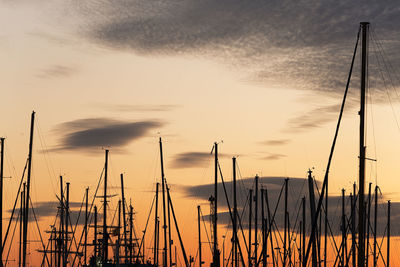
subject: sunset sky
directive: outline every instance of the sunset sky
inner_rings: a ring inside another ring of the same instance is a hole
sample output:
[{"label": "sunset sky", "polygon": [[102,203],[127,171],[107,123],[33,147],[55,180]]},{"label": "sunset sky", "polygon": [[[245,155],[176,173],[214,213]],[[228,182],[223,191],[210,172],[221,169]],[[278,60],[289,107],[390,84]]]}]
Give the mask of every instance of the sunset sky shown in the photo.
[{"label": "sunset sky", "polygon": [[[400,61],[400,7],[397,1],[305,1],[172,0],[132,1],[124,0],[101,0],[93,1],[59,0],[48,1],[0,0],[0,46],[1,98],[0,135],[6,138],[5,165],[5,179],[4,204],[6,210],[11,210],[28,152],[30,114],[34,109],[37,118],[34,142],[32,198],[38,209],[56,211],[60,174],[71,184],[71,199],[79,209],[86,186],[92,196],[104,164],[104,148],[110,149],[110,186],[112,193],[119,193],[119,175],[124,172],[127,198],[131,200],[136,212],[136,224],[139,231],[143,230],[156,182],[161,182],[158,146],[158,137],[163,137],[166,178],[169,184],[184,237],[191,255],[195,255],[197,235],[189,229],[196,227],[197,205],[201,205],[204,214],[210,213],[206,194],[196,196],[196,186],[213,183],[212,145],[218,141],[225,181],[230,181],[232,176],[231,157],[237,155],[241,180],[256,176],[306,178],[308,169],[313,168],[317,181],[323,179],[360,21],[371,21],[369,85],[367,115],[367,157],[378,161],[367,161],[367,181],[379,185],[386,200],[400,201],[400,171],[398,160],[400,133],[399,73]],[[354,182],[358,180],[358,136],[359,60],[357,56],[347,104],[330,173],[329,191],[337,197],[343,188],[350,192]],[[40,221],[43,231],[50,225],[54,214],[43,212]],[[109,206],[115,210],[117,196]],[[5,225],[10,214],[5,213]]]}]

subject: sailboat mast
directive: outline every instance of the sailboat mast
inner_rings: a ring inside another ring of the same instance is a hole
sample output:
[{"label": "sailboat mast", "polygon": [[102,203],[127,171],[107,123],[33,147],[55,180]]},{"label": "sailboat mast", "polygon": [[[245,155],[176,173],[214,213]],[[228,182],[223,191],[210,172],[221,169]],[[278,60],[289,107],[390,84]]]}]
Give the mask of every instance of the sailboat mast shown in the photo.
[{"label": "sailboat mast", "polygon": [[251,188],[249,191],[249,225],[248,223],[249,230],[248,228],[249,233],[248,237],[249,239],[249,243],[248,260],[248,266],[251,267],[252,267],[252,263],[251,259],[252,249],[251,251],[252,243],[251,237],[252,231],[252,209],[253,195],[253,191]]},{"label": "sailboat mast", "polygon": [[108,158],[109,150],[105,150],[105,166],[104,185],[104,196],[103,211],[103,236],[102,240],[103,246],[102,251],[103,249],[102,262],[106,264],[108,257],[108,243],[107,224],[107,188],[108,168]]},{"label": "sailboat mast", "polygon": [[87,245],[88,227],[88,201],[89,187],[86,188],[85,205],[85,225],[84,229],[85,233],[84,240],[84,266],[88,265],[87,264]]},{"label": "sailboat mast", "polygon": [[166,209],[165,202],[166,204],[165,195],[165,177],[164,168],[163,157],[162,140],[160,136],[159,140],[160,154],[161,170],[162,188],[163,208],[163,229],[164,239],[163,258],[163,267],[167,267],[167,256],[168,258],[167,249],[167,234],[166,213]]},{"label": "sailboat mast", "polygon": [[198,212],[198,242],[199,258],[199,267],[203,266],[202,265],[202,253],[201,232],[201,216],[200,207],[198,204],[197,208]]},{"label": "sailboat mast", "polygon": [[232,158],[233,170],[233,200],[234,204],[233,215],[233,249],[233,266],[236,267],[238,266],[238,258],[237,260],[238,255],[238,251],[237,222],[237,216],[238,218],[237,209],[237,202],[236,173],[236,158],[234,157]]},{"label": "sailboat mast", "polygon": [[3,225],[2,223],[3,219],[3,189],[4,167],[4,142],[5,138],[0,138],[1,143],[0,162],[0,267],[3,267],[2,257],[3,249],[2,245],[3,241],[2,229]]},{"label": "sailboat mast", "polygon": [[217,224],[217,218],[218,210],[217,212],[218,204],[218,194],[217,190],[218,180],[218,144],[216,141],[214,144],[215,162],[214,160],[215,167],[215,171],[214,192],[214,204],[213,225],[213,238],[214,236],[213,245],[213,267],[219,267],[220,265],[220,259],[218,245]]},{"label": "sailboat mast", "polygon": [[364,190],[365,182],[365,159],[366,155],[365,136],[365,108],[366,96],[367,74],[368,63],[367,54],[369,22],[361,22],[362,36],[362,43],[361,76],[361,98],[359,116],[360,114],[360,129],[359,136],[360,134],[359,155],[359,196],[358,194],[359,202],[358,231],[358,245],[359,249],[358,254],[358,267],[363,267],[365,264],[365,222],[364,224],[365,216],[365,207]]},{"label": "sailboat mast", "polygon": [[257,255],[258,247],[258,184],[259,178],[257,174],[255,177],[255,200],[254,198],[255,204],[255,222],[254,244],[254,251],[255,267],[258,267],[258,259]]},{"label": "sailboat mast", "polygon": [[157,230],[158,212],[158,199],[159,183],[157,183],[156,186],[156,194],[155,211],[155,221],[154,238],[154,248],[153,263],[154,265],[158,265],[157,258],[157,251],[158,247],[157,246]]},{"label": "sailboat mast", "polygon": [[26,193],[25,200],[24,215],[23,236],[23,259],[22,266],[24,267],[26,266],[27,244],[28,225],[29,221],[28,218],[29,214],[29,210],[30,188],[31,176],[32,156],[33,140],[34,128],[35,112],[33,111],[31,115],[30,139],[29,148],[28,164],[27,183]]},{"label": "sailboat mast", "polygon": [[127,254],[128,256],[127,247],[127,241],[126,222],[126,216],[125,203],[124,184],[124,178],[122,172],[120,175],[121,182],[121,186],[122,204],[122,210],[123,222],[124,240],[123,245],[124,243],[124,255],[125,263],[127,260]]}]

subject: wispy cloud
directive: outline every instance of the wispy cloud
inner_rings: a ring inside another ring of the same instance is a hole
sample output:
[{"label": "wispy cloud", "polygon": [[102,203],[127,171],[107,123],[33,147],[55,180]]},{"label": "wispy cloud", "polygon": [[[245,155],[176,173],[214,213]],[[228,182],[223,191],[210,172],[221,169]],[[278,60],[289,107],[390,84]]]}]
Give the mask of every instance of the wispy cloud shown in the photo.
[{"label": "wispy cloud", "polygon": [[88,152],[103,147],[112,147],[116,149],[121,149],[132,141],[139,139],[147,135],[152,130],[162,127],[165,124],[157,120],[151,121],[147,121],[129,122],[106,118],[89,118],[87,119],[82,119],[66,122],[55,127],[54,132],[61,135],[58,145],[52,149],[56,151],[71,150],[83,150]]},{"label": "wispy cloud", "polygon": [[36,76],[40,78],[53,78],[68,77],[76,73],[78,71],[74,68],[69,66],[61,65],[52,65],[45,68],[41,69],[40,69]]},{"label": "wispy cloud", "polygon": [[261,158],[264,160],[276,160],[286,157],[286,155],[277,153],[268,153],[268,155]]},{"label": "wispy cloud", "polygon": [[209,0],[201,1],[189,0],[185,1],[171,0],[142,1],[106,0],[104,1],[89,1],[79,4],[79,12],[85,15],[87,23],[82,35],[92,41],[116,49],[131,50],[144,55],[165,54],[169,55],[186,54],[202,55],[238,68],[246,73],[250,79],[273,87],[311,90],[336,95],[344,88],[359,22],[369,20],[378,33],[396,66],[400,66],[400,38],[396,26],[400,21],[397,1],[391,0],[384,3],[372,1],[350,0],[335,2],[324,2],[316,3],[310,0],[293,2],[288,0],[278,1],[253,1],[227,0],[217,1]]},{"label": "wispy cloud", "polygon": [[162,104],[156,105],[131,104],[117,104],[113,105],[107,104],[94,104],[94,106],[102,109],[106,109],[110,111],[121,112],[165,112],[174,110],[178,108],[182,107],[182,105]]},{"label": "wispy cloud", "polygon": [[173,168],[186,168],[203,167],[207,165],[207,163],[211,161],[213,157],[213,155],[208,152],[184,152],[186,153],[182,153],[175,155],[171,164]]},{"label": "wispy cloud", "polygon": [[258,144],[269,146],[279,146],[288,144],[291,141],[288,139],[271,139],[273,140],[269,140],[258,142]]}]

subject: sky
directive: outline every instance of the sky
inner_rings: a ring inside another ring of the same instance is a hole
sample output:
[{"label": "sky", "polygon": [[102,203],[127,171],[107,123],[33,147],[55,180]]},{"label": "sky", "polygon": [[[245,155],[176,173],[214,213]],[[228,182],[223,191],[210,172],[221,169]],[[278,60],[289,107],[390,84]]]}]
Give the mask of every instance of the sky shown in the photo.
[{"label": "sky", "polygon": [[[205,215],[209,212],[208,197],[213,180],[212,147],[214,142],[219,142],[222,169],[227,182],[232,178],[231,158],[236,155],[245,191],[254,175],[277,178],[292,177],[295,191],[311,167],[318,182],[323,179],[360,21],[371,21],[370,61],[367,118],[367,156],[378,161],[367,161],[367,181],[380,186],[383,200],[392,199],[394,210],[400,197],[399,171],[397,160],[400,143],[399,69],[400,63],[399,7],[396,1],[285,1],[192,0],[116,1],[100,0],[94,1],[58,0],[50,1],[0,0],[0,12],[0,42],[1,100],[0,135],[6,138],[6,163],[5,206],[11,210],[27,155],[31,111],[36,111],[33,165],[32,199],[41,213],[40,224],[46,229],[52,217],[48,211],[56,209],[60,175],[71,184],[71,199],[79,209],[87,185],[92,196],[104,164],[104,149],[110,149],[110,185],[113,193],[119,193],[119,174],[124,173],[127,195],[135,207],[138,229],[142,229],[154,194],[155,183],[160,181],[158,138],[163,138],[166,177],[175,201],[177,215],[190,214],[181,219],[181,229],[189,229],[196,224],[196,206],[201,205]],[[354,182],[358,180],[358,133],[359,59],[358,55],[330,174],[329,191],[337,198],[343,188],[350,193]],[[189,232],[185,238],[191,251],[195,251],[197,245],[190,241],[194,234]],[[116,208],[116,199],[110,208]]]}]

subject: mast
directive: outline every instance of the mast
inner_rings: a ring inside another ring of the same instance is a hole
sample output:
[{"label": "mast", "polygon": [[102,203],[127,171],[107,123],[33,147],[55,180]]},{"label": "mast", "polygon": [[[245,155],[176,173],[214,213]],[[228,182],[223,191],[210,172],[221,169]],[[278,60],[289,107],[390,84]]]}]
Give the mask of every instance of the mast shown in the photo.
[{"label": "mast", "polygon": [[2,231],[3,225],[2,220],[3,222],[3,189],[4,167],[3,169],[4,163],[4,144],[5,138],[0,138],[1,145],[0,160],[0,267],[3,267],[3,256],[2,258],[3,253],[3,249],[2,245],[3,241],[3,236]]},{"label": "mast", "polygon": [[[317,221],[316,220],[315,198],[314,193],[314,188],[312,175],[312,171],[310,169],[308,172],[308,181],[310,200],[311,220],[313,222]],[[311,240],[312,244],[312,267],[316,267],[317,265],[317,256],[316,239],[312,239],[314,240]],[[303,262],[303,265],[306,266],[307,262]]]},{"label": "mast", "polygon": [[352,244],[351,250],[352,252],[352,266],[355,267],[356,267],[356,239],[355,230],[356,232],[355,225],[355,219],[356,221],[355,214],[356,202],[355,195],[350,194],[351,204],[351,222]]},{"label": "mast", "polygon": [[248,260],[248,266],[251,267],[252,267],[251,255],[252,251],[251,252],[252,242],[251,238],[252,230],[251,228],[252,224],[252,209],[253,195],[253,191],[251,188],[249,191],[249,222],[248,227],[249,227],[248,231],[249,237],[249,243]]},{"label": "mast", "polygon": [[302,266],[305,267],[306,267],[306,263],[304,263],[305,256],[305,252],[306,242],[305,244],[306,236],[306,201],[305,203],[306,199],[304,196],[302,199],[302,218],[303,216],[302,223],[302,228],[303,226],[302,233],[303,231],[302,240],[302,264],[303,262]]},{"label": "mast", "polygon": [[327,252],[328,228],[328,183],[326,184],[325,195],[325,213],[324,230],[324,267],[327,267]]},{"label": "mast", "polygon": [[168,249],[169,255],[169,259],[170,267],[173,266],[172,249],[172,241],[173,243],[171,236],[171,219],[170,221],[171,216],[171,212],[170,207],[169,200],[167,197],[168,218],[168,239],[169,251]]},{"label": "mast", "polygon": [[358,232],[358,267],[363,267],[365,264],[365,222],[364,224],[365,216],[365,201],[364,197],[365,175],[365,159],[366,155],[365,136],[365,107],[366,97],[367,77],[368,61],[367,57],[368,51],[368,40],[369,22],[361,22],[362,38],[361,81],[361,98],[359,116],[360,114],[360,129],[359,136],[360,134],[359,155],[359,192],[358,196],[359,200]]},{"label": "mast", "polygon": [[201,241],[201,218],[200,207],[198,204],[197,208],[198,212],[198,242],[199,258],[199,267],[203,266],[202,265],[202,251],[201,244],[202,246]]},{"label": "mast", "polygon": [[390,265],[390,236],[391,232],[390,225],[390,219],[391,207],[391,203],[389,199],[388,203],[388,207],[387,228],[387,256],[386,267],[389,267]]},{"label": "mast", "polygon": [[87,266],[87,245],[88,227],[88,201],[89,187],[87,187],[86,190],[85,207],[85,225],[84,229],[85,233],[84,240],[84,266]]},{"label": "mast", "polygon": [[342,248],[341,265],[343,267],[345,266],[345,259],[347,255],[346,242],[346,227],[345,208],[345,189],[342,189],[342,216],[341,220],[342,220],[341,224],[342,238],[342,245],[341,243]]},{"label": "mast", "polygon": [[[130,228],[129,235],[130,233],[129,242],[129,252],[130,254],[129,263],[132,263],[133,259],[133,207],[134,206],[130,205],[129,218],[130,224]],[[143,247],[143,261],[145,260],[144,253],[145,249]],[[145,246],[144,243],[143,246]]]},{"label": "mast", "polygon": [[58,266],[64,266],[64,254],[62,253],[64,240],[64,204],[63,185],[63,178],[64,177],[60,176],[60,220],[59,233],[58,252]]},{"label": "mast", "polygon": [[374,241],[373,258],[373,266],[376,267],[377,265],[377,248],[376,250],[377,244],[377,224],[378,206],[378,187],[376,184],[375,189],[375,193],[374,213]]},{"label": "mast", "polygon": [[120,263],[120,244],[121,240],[120,239],[121,219],[121,200],[119,200],[118,203],[118,232],[116,248],[116,261],[118,267]]},{"label": "mast", "polygon": [[97,232],[97,221],[98,215],[97,210],[97,206],[94,206],[94,257],[96,262],[97,262],[97,258],[98,254],[97,253],[98,249]]},{"label": "mast", "polygon": [[[272,234],[272,225],[273,225],[271,220],[271,214],[269,202],[268,193],[268,189],[266,188],[264,192],[265,192],[265,199],[266,203],[268,220],[269,228],[267,232],[267,235],[269,232],[270,240],[271,249],[272,261],[272,266],[275,267],[275,259],[273,243]],[[267,237],[268,239],[268,236]],[[267,243],[267,240],[266,241]]]},{"label": "mast", "polygon": [[125,263],[127,260],[127,254],[128,256],[127,247],[127,241],[126,224],[126,218],[125,203],[124,186],[124,180],[122,172],[120,175],[121,181],[121,186],[122,204],[123,222],[124,240],[124,253]]},{"label": "mast", "polygon": [[34,110],[31,115],[31,119],[30,138],[29,148],[28,163],[27,184],[25,200],[24,215],[23,236],[23,262],[22,267],[26,267],[27,244],[28,227],[29,219],[28,221],[29,211],[30,187],[31,179],[32,154],[33,142],[34,126],[35,114]]},{"label": "mast", "polygon": [[104,190],[103,217],[103,229],[102,246],[103,244],[102,253],[103,251],[102,258],[102,263],[106,263],[108,259],[108,243],[107,222],[107,188],[108,168],[108,158],[109,150],[105,150],[105,165],[104,186]]},{"label": "mast", "polygon": [[166,209],[165,202],[166,204],[165,197],[165,179],[164,168],[163,157],[162,140],[160,136],[159,140],[160,154],[161,170],[162,188],[163,208],[163,229],[164,239],[163,258],[163,266],[166,267],[167,267],[167,256],[168,258],[167,251],[167,234],[166,213]]},{"label": "mast", "polygon": [[258,245],[258,207],[258,186],[259,178],[257,174],[255,177],[255,224],[254,243],[254,251],[255,267],[258,267],[258,259],[257,255]]},{"label": "mast", "polygon": [[154,265],[158,265],[157,258],[157,248],[158,250],[157,243],[157,232],[158,210],[158,199],[159,183],[156,183],[156,195],[155,212],[155,221],[154,238],[154,256],[153,261]]},{"label": "mast", "polygon": [[285,195],[284,210],[285,214],[284,215],[284,234],[283,247],[284,253],[283,262],[283,266],[286,267],[287,253],[287,241],[288,223],[288,206],[287,208],[288,200],[288,183],[289,179],[287,177],[285,180]]},{"label": "mast", "polygon": [[266,236],[265,221],[264,202],[264,190],[265,189],[261,188],[261,210],[262,228],[262,242],[261,242],[263,246],[261,252],[262,250],[263,267],[266,267],[267,264],[266,259],[266,239],[265,241]]},{"label": "mast", "polygon": [[215,160],[214,161],[215,166],[214,195],[214,204],[213,225],[213,234],[214,239],[213,240],[213,261],[212,266],[215,267],[219,267],[220,265],[220,253],[218,247],[218,242],[217,225],[218,205],[218,153],[218,144],[219,143],[215,142],[214,145]]},{"label": "mast", "polygon": [[20,233],[19,251],[19,267],[23,266],[22,265],[22,247],[23,239],[22,234],[23,224],[24,218],[23,220],[24,212],[24,208],[25,200],[24,202],[25,196],[25,191],[26,185],[27,184],[23,183],[23,189],[20,196],[21,197],[20,210],[20,229],[19,227]]},{"label": "mast", "polygon": [[66,192],[65,211],[65,226],[64,249],[64,257],[63,266],[65,267],[67,266],[68,256],[68,234],[69,216],[69,190],[70,184],[68,181],[66,184]]},{"label": "mast", "polygon": [[369,260],[369,252],[370,227],[370,220],[371,202],[371,189],[372,183],[369,183],[368,195],[367,210],[367,223],[366,221],[367,226],[366,247],[366,264],[364,265],[368,266]]},{"label": "mast", "polygon": [[238,250],[237,243],[238,242],[237,238],[237,216],[238,218],[237,209],[237,200],[236,175],[236,158],[234,157],[232,158],[233,168],[233,200],[234,204],[233,215],[233,254],[232,261],[233,259],[232,265],[235,267],[239,266],[238,265],[238,258],[237,260],[238,255],[237,250]]}]

